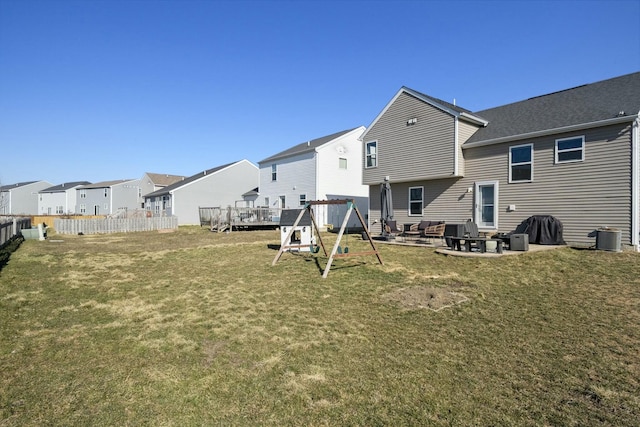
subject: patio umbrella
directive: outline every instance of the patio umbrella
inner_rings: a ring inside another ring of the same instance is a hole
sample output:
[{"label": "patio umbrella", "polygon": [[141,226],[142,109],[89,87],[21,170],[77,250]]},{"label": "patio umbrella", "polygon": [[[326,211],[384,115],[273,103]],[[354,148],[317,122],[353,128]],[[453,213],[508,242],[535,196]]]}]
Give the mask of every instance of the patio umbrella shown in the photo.
[{"label": "patio umbrella", "polygon": [[393,208],[391,187],[389,182],[387,180],[381,184],[380,194],[381,200],[381,214],[382,234],[386,236],[385,226],[387,223],[387,221],[393,220],[394,213]]}]

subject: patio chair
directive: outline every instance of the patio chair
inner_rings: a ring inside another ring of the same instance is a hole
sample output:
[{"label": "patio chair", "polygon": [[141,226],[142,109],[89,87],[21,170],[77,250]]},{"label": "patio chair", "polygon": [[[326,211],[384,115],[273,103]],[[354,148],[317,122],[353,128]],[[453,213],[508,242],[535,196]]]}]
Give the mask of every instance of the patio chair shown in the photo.
[{"label": "patio chair", "polygon": [[391,236],[395,236],[402,233],[403,230],[399,229],[395,220],[387,220],[389,221],[385,221],[385,224],[384,229],[386,233],[387,234]]},{"label": "patio chair", "polygon": [[[478,227],[476,223],[471,220],[467,220],[464,226],[465,233],[464,236],[465,237],[475,238],[480,237]],[[478,242],[472,242],[470,247],[480,249]]]},{"label": "patio chair", "polygon": [[444,239],[444,235],[446,224],[443,222],[434,224],[434,223],[423,228],[421,232],[422,237],[434,239],[439,238],[443,243]]}]

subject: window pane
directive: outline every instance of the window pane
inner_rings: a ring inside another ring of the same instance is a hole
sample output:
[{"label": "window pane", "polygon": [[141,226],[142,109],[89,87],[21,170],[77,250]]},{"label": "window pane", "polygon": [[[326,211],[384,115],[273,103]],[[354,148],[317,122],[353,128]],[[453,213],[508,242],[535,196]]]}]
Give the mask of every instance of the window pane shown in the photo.
[{"label": "window pane", "polygon": [[482,186],[481,189],[482,205],[484,206],[491,205],[492,210],[493,209],[494,199],[494,187],[492,186]]},{"label": "window pane", "polygon": [[486,224],[493,224],[494,222],[494,212],[493,205],[489,206],[483,206],[482,213],[482,222]]},{"label": "window pane", "polygon": [[558,152],[558,161],[560,162],[567,161],[582,160],[582,150],[573,150],[575,151]]},{"label": "window pane", "polygon": [[414,201],[415,200],[422,200],[422,189],[420,188],[411,188],[410,191],[410,200]]},{"label": "window pane", "polygon": [[422,214],[422,203],[420,202],[411,202],[410,205],[410,214],[414,215],[418,215]]},{"label": "window pane", "polygon": [[564,150],[571,149],[582,148],[583,144],[583,142],[582,138],[577,138],[575,139],[559,141],[558,142],[558,150]]},{"label": "window pane", "polygon": [[511,150],[512,159],[512,163],[516,163],[531,162],[531,150],[532,152],[530,145],[525,147],[521,147],[513,148]]},{"label": "window pane", "polygon": [[526,164],[524,165],[518,165],[512,166],[512,175],[511,177],[512,181],[531,181],[531,164]]}]

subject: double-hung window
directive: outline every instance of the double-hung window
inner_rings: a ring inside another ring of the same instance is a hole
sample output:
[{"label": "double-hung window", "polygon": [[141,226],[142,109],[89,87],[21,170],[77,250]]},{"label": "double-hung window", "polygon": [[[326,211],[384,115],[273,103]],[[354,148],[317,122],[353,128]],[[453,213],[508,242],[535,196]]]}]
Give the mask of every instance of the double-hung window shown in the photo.
[{"label": "double-hung window", "polygon": [[299,206],[305,206],[306,202],[306,194],[300,194],[299,197]]},{"label": "double-hung window", "polygon": [[516,182],[533,182],[533,144],[521,145],[510,147],[509,162],[509,182],[513,183]]},{"label": "double-hung window", "polygon": [[345,158],[339,158],[339,169],[347,169],[347,159]]},{"label": "double-hung window", "polygon": [[423,213],[423,199],[424,187],[409,187],[409,216],[421,216]]},{"label": "double-hung window", "polygon": [[276,181],[277,179],[277,166],[276,164],[272,164],[271,169],[271,179],[272,181]]},{"label": "double-hung window", "polygon": [[585,149],[584,142],[584,136],[560,139],[555,141],[555,163],[579,162],[584,161],[584,153]]},{"label": "double-hung window", "polygon": [[365,167],[370,168],[377,167],[377,141],[373,141],[371,142],[367,142],[365,146],[365,158],[366,156]]}]

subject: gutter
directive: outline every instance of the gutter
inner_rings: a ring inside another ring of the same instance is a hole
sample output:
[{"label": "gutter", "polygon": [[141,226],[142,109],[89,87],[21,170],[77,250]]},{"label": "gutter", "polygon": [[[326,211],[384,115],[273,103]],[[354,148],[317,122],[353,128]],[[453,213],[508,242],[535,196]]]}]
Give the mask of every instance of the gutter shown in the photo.
[{"label": "gutter", "polygon": [[464,149],[492,145],[501,143],[533,138],[567,132],[570,132],[611,125],[628,122],[635,120],[639,117],[637,116],[627,116],[617,117],[610,119],[561,127],[526,133],[518,135],[513,135],[481,141],[472,142],[463,144],[462,148]]}]

